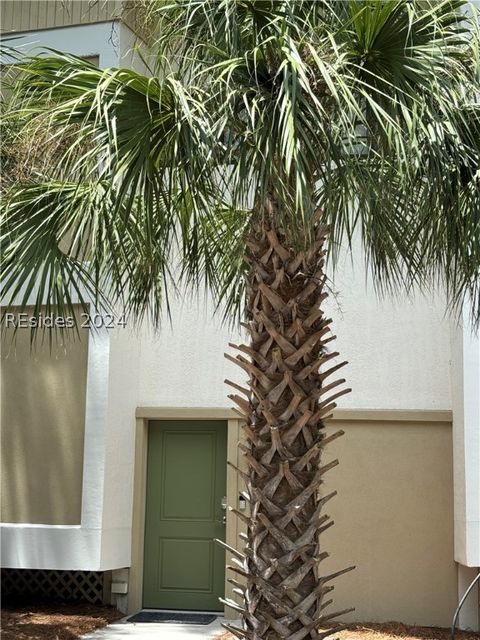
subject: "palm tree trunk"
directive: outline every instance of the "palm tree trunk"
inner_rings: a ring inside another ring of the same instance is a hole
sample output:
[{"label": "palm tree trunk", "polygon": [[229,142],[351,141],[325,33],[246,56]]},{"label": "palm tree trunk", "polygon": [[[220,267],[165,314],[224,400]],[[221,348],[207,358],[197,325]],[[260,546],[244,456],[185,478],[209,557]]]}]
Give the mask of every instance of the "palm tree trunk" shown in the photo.
[{"label": "palm tree trunk", "polygon": [[325,446],[344,432],[325,437],[324,422],[336,405],[334,400],[350,390],[341,388],[343,378],[331,382],[330,378],[344,363],[332,367],[329,363],[338,353],[328,353],[325,345],[334,339],[330,331],[330,319],[326,319],[321,308],[326,297],[324,267],[326,229],[318,225],[315,239],[307,251],[297,252],[290,247],[281,233],[271,222],[265,220],[258,224],[248,244],[250,273],[247,291],[247,327],[250,337],[249,345],[233,346],[239,350],[237,357],[227,356],[241,367],[249,377],[248,388],[244,389],[229,381],[245,398],[236,393],[229,396],[238,406],[245,420],[244,430],[245,444],[239,443],[249,468],[247,473],[238,470],[245,480],[250,503],[249,516],[236,512],[247,524],[246,544],[243,553],[235,553],[236,561],[229,569],[236,575],[229,579],[244,595],[243,630],[231,624],[227,626],[236,637],[257,640],[323,638],[333,633],[331,619],[350,610],[329,613],[326,595],[332,588],[330,580],[354,567],[329,575],[321,575],[321,561],[327,556],[320,544],[320,534],[334,523],[323,512],[323,506],[336,494],[321,495],[324,474],[338,463],[337,459],[324,464],[322,457]]}]

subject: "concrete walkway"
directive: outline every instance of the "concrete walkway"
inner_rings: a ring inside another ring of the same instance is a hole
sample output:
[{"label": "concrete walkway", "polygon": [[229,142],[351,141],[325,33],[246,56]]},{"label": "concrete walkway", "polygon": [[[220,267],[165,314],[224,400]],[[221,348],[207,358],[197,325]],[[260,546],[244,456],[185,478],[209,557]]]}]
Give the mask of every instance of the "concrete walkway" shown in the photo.
[{"label": "concrete walkway", "polygon": [[224,618],[217,618],[214,622],[208,625],[179,624],[163,623],[128,623],[125,618],[114,624],[109,625],[93,633],[82,636],[82,640],[192,640],[196,638],[211,639],[219,638],[226,630],[220,625]]}]

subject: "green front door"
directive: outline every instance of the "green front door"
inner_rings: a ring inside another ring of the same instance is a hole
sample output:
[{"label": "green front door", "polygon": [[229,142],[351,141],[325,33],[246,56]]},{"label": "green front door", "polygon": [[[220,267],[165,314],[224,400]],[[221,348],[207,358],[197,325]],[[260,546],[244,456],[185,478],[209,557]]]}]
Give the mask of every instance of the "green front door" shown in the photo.
[{"label": "green front door", "polygon": [[215,538],[225,540],[224,512],[221,501],[226,494],[226,467],[227,425],[225,421],[152,421],[149,425],[147,479],[143,606],[149,608],[161,608],[203,610],[222,610],[219,600],[224,594],[225,568],[225,553],[221,546],[213,542]]}]

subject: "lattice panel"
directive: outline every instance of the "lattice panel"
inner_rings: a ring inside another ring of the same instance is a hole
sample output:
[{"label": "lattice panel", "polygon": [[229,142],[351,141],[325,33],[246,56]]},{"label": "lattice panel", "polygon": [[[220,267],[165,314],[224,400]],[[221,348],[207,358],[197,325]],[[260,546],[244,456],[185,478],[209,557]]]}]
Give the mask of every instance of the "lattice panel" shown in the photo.
[{"label": "lattice panel", "polygon": [[3,596],[13,595],[17,596],[24,595],[45,597],[66,600],[86,601],[92,604],[103,604],[103,594],[104,576],[103,572],[83,571],[30,570],[26,569],[1,569],[2,592]]}]

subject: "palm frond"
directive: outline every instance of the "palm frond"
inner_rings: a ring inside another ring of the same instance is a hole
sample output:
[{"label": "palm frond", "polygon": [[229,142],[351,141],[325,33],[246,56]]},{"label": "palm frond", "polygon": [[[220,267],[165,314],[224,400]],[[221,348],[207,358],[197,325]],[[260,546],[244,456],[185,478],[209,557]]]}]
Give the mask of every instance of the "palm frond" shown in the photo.
[{"label": "palm frond", "polygon": [[[242,309],[245,241],[255,221],[271,215],[296,246],[309,245],[316,219],[330,227],[330,258],[335,266],[336,249],[361,236],[368,263],[381,289],[442,281],[453,304],[470,294],[475,317],[479,322],[478,247],[478,15],[465,15],[466,4],[458,0],[313,2],[306,0],[153,0],[148,18],[159,26],[151,78],[126,69],[99,69],[73,56],[54,52],[22,62],[11,117],[31,132],[37,127],[48,130],[52,140],[70,141],[66,149],[59,144],[59,161],[41,169],[38,179],[46,191],[53,183],[52,202],[65,229],[73,228],[80,274],[84,268],[79,247],[90,246],[90,260],[104,276],[111,270],[108,294],[124,301],[134,315],[148,308],[157,321],[164,284],[176,278],[172,254],[180,275],[196,287],[205,282],[229,311]],[[108,205],[109,225],[116,241],[89,246],[89,232],[74,211],[92,220],[92,194],[101,192]],[[32,184],[14,189],[7,200],[8,215],[17,220],[38,202]],[[107,285],[91,271],[92,291]],[[21,273],[12,260],[8,268]]]}]

